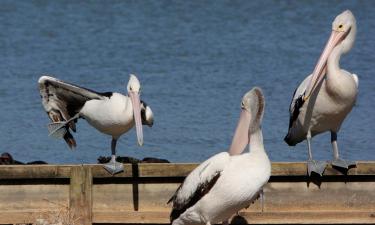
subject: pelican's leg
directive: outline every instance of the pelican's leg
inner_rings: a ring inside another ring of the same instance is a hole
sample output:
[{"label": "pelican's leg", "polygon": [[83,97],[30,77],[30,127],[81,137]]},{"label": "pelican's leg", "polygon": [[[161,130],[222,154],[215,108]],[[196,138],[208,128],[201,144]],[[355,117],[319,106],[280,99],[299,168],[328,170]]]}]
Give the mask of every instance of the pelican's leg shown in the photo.
[{"label": "pelican's leg", "polygon": [[309,176],[311,176],[311,173],[314,172],[322,176],[327,164],[325,161],[319,161],[313,160],[311,148],[311,134],[310,130],[309,130],[306,137],[308,145],[308,150],[309,158],[307,162],[308,172]]},{"label": "pelican's leg", "polygon": [[337,133],[335,132],[331,132],[331,140],[333,152],[333,158],[332,162],[331,162],[333,166],[339,167],[347,169],[351,166],[355,166],[357,164],[353,161],[349,161],[341,159],[340,160],[339,155],[337,141]]},{"label": "pelican's leg", "polygon": [[57,138],[63,138],[67,131],[66,125],[73,120],[78,119],[80,115],[78,112],[76,115],[72,117],[68,120],[67,121],[55,122],[48,124],[49,137],[50,136]]},{"label": "pelican's leg", "polygon": [[123,168],[123,164],[116,161],[116,147],[117,139],[112,138],[111,147],[112,154],[110,162],[109,162],[106,164],[104,164],[104,168],[110,173],[113,175],[117,173],[122,172],[124,167]]}]

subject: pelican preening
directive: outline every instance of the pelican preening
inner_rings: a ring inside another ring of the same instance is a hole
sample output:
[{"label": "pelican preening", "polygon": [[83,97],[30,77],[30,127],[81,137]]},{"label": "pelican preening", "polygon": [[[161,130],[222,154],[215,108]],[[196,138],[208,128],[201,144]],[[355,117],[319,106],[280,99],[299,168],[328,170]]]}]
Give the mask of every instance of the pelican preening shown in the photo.
[{"label": "pelican preening", "polygon": [[358,77],[344,70],[339,67],[339,62],[341,55],[347,53],[352,47],[354,43],[356,34],[356,21],[354,16],[348,9],[336,17],[332,25],[332,33],[318,62],[312,74],[307,77],[298,87],[295,92],[290,107],[290,120],[288,133],[284,139],[288,144],[293,146],[307,138],[309,155],[308,164],[308,173],[315,172],[322,175],[326,166],[326,162],[320,161],[316,161],[312,159],[311,146],[310,142],[312,137],[320,133],[327,131],[331,131],[331,140],[333,151],[333,156],[332,165],[337,167],[348,168],[356,162],[346,161],[339,158],[337,142],[337,134],[343,121],[355,104],[358,90]]},{"label": "pelican preening", "polygon": [[123,164],[116,162],[116,145],[118,138],[129,130],[135,125],[139,146],[143,145],[143,137],[142,124],[153,126],[153,113],[146,103],[140,100],[140,83],[135,75],[131,75],[127,86],[128,96],[123,95],[119,93],[109,92],[101,93],[67,83],[52,77],[46,76],[39,77],[39,84],[40,94],[44,108],[52,122],[48,127],[51,135],[58,138],[64,138],[70,148],[74,148],[77,144],[69,130],[76,132],[76,128],[75,124],[78,118],[82,118],[86,119],[88,123],[101,132],[112,136],[111,148],[112,152],[112,157],[110,162],[103,167],[112,174],[123,171]]},{"label": "pelican preening", "polygon": [[[228,220],[234,213],[247,206],[256,198],[261,189],[267,182],[270,176],[271,170],[271,166],[270,161],[264,149],[261,127],[261,123],[264,111],[264,97],[260,88],[254,88],[244,95],[241,106],[242,110],[229,152],[223,152],[213,156],[201,164],[188,175],[183,183],[169,201],[174,203],[170,218],[173,225],[184,224],[213,224],[222,221]],[[249,144],[249,152],[242,154],[247,144]]]}]

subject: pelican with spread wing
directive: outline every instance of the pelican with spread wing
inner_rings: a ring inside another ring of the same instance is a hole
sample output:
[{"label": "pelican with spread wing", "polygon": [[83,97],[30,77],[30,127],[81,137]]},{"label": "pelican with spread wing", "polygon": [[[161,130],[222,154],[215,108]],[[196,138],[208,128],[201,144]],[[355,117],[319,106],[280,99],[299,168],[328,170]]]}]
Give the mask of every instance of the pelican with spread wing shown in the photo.
[{"label": "pelican with spread wing", "polygon": [[123,164],[116,162],[116,144],[119,137],[131,129],[135,125],[139,145],[143,146],[143,137],[142,124],[153,126],[153,114],[149,106],[144,102],[140,100],[140,83],[135,75],[131,75],[127,87],[128,95],[112,92],[100,93],[65,82],[49,76],[41,76],[38,82],[43,106],[49,117],[53,121],[48,126],[49,131],[51,136],[64,139],[70,148],[76,147],[76,142],[70,131],[76,132],[76,123],[79,118],[83,118],[92,126],[103,133],[112,136],[111,148],[112,152],[112,157],[110,162],[103,167],[112,174],[123,171]]}]

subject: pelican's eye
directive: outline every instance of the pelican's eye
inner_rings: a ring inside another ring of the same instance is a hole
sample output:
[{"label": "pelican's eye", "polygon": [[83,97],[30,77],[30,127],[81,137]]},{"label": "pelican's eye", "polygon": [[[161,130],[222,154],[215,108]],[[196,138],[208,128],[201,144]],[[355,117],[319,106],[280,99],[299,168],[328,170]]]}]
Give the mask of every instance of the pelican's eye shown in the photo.
[{"label": "pelican's eye", "polygon": [[244,102],[241,102],[241,108],[245,108],[245,106]]},{"label": "pelican's eye", "polygon": [[338,27],[339,29],[343,28],[343,25],[341,23]]}]

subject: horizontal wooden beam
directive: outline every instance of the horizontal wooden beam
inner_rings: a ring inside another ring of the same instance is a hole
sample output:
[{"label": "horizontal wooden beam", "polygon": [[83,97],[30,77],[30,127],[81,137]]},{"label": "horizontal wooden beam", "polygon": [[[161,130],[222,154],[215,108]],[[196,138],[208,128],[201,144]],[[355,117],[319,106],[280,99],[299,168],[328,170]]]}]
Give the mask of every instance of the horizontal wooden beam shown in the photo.
[{"label": "horizontal wooden beam", "polygon": [[[346,224],[373,224],[375,221],[375,212],[368,211],[366,212],[358,212],[354,211],[341,213],[333,211],[334,212],[241,212],[230,219],[231,223],[236,224],[342,224],[344,220]],[[135,224],[140,223],[149,224],[154,223],[165,224],[170,223],[169,218],[169,212],[98,212],[94,213],[93,222],[96,223],[102,223],[107,224],[116,223],[116,221],[127,221],[127,223],[133,223]]]},{"label": "horizontal wooden beam", "polygon": [[[192,171],[198,164],[194,163],[142,163],[140,164],[124,164],[124,172],[117,174],[113,176],[106,171],[100,164],[84,164],[83,167],[90,167],[92,170],[93,178],[100,178],[123,177],[133,178],[134,176],[141,177],[184,177]],[[0,167],[0,179],[31,179],[64,178],[70,178],[70,171],[72,167],[83,166],[81,165],[2,165]],[[306,176],[307,167],[305,162],[272,162],[272,176],[278,177],[283,176]],[[361,175],[365,176],[370,175],[375,175],[375,162],[357,161],[357,167],[349,169],[346,174],[330,166],[328,166],[323,176]]]},{"label": "horizontal wooden beam", "polygon": [[29,179],[50,178],[54,179],[59,178],[70,178],[70,171],[72,166],[64,165],[0,165],[0,179]]},{"label": "horizontal wooden beam", "polygon": [[[375,220],[375,212],[371,211],[346,211],[341,213],[336,211],[329,212],[242,212],[230,219],[233,224],[345,224],[374,224]],[[123,212],[93,212],[93,223],[98,224],[169,224],[169,212],[165,211],[148,211],[140,212],[127,211]],[[26,211],[22,212],[0,212],[1,224],[10,224],[31,223],[36,220],[32,219],[37,217],[39,213]],[[45,213],[53,213],[57,214],[58,212],[53,211]],[[120,222],[118,221],[126,221],[126,223]]]}]

